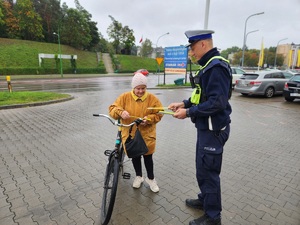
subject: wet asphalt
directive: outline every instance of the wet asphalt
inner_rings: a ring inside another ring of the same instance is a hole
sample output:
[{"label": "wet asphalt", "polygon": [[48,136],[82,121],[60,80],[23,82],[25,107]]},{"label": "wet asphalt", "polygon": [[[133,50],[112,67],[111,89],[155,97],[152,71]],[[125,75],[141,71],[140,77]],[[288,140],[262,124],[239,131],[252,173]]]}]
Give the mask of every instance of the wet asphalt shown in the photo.
[{"label": "wet asphalt", "polygon": [[[117,79],[91,78],[90,83],[95,85],[95,80],[100,83],[95,87],[63,87],[59,92],[69,93],[74,99],[54,104],[0,110],[0,224],[6,225],[17,224],[21,225],[42,224],[53,225],[76,224],[80,225],[101,224],[99,219],[106,157],[103,150],[113,148],[117,130],[108,120],[93,117],[92,113],[108,113],[108,107],[119,94],[130,89],[130,78]],[[231,135],[225,147],[221,177],[222,187],[222,224],[257,224],[300,225],[300,153],[299,149],[300,101],[288,103],[280,96],[270,99],[255,97],[245,97],[235,93],[230,101],[233,108],[232,118]],[[128,180],[120,179],[115,207],[110,225],[158,225],[162,224],[173,225],[188,224],[191,219],[204,215],[202,211],[188,208],[184,202],[186,198],[196,197],[198,190],[195,175],[195,153],[196,129],[189,119],[178,120],[166,114],[157,126],[157,148],[154,157],[154,171],[160,189],[159,193],[153,194],[146,183],[139,190],[131,187],[133,179]],[[182,100],[191,94],[191,88],[169,89],[161,89],[154,86],[158,80],[154,77],[148,91],[157,95],[165,106],[172,102]],[[134,175],[131,162],[127,159],[124,170]]]}]

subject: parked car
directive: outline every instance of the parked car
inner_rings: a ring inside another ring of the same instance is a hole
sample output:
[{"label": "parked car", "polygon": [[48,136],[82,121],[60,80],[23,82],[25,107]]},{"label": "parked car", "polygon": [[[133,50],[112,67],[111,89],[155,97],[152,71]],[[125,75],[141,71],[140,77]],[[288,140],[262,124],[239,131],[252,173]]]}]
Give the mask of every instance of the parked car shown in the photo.
[{"label": "parked car", "polygon": [[290,79],[295,73],[294,73],[290,71],[282,71],[282,72],[284,75],[286,79]]},{"label": "parked car", "polygon": [[241,79],[237,79],[236,84],[234,90],[239,93],[243,95],[262,95],[269,98],[273,97],[275,95],[282,94],[284,88],[285,82],[293,75],[287,72],[284,73],[280,71],[257,71],[259,72],[249,73],[245,73],[239,78]]},{"label": "parked car", "polygon": [[134,74],[138,73],[142,73],[144,76],[148,76],[149,74],[149,72],[145,69],[140,69],[135,72],[134,73]]},{"label": "parked car", "polygon": [[294,75],[295,74],[299,74],[300,72],[300,70],[298,69],[288,69],[290,70],[285,70],[285,72],[288,72]]},{"label": "parked car", "polygon": [[231,67],[232,71],[232,86],[234,87],[236,83],[236,80],[240,78],[245,72],[245,71],[240,68],[236,67]]},{"label": "parked car", "polygon": [[299,99],[300,97],[300,74],[296,74],[290,78],[285,84],[283,92],[283,95],[286,101],[291,102],[295,100],[296,98]]}]

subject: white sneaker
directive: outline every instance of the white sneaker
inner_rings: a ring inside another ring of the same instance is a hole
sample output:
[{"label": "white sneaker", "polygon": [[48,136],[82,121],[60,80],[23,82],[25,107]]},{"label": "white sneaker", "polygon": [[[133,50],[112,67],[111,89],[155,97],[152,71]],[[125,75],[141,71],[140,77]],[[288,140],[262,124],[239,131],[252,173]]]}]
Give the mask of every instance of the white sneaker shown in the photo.
[{"label": "white sneaker", "polygon": [[133,182],[133,188],[140,188],[141,185],[144,180],[144,178],[140,176],[136,176],[136,177]]},{"label": "white sneaker", "polygon": [[146,176],[145,181],[149,184],[151,191],[155,192],[155,193],[159,191],[159,188],[155,179],[152,180],[147,177]]}]

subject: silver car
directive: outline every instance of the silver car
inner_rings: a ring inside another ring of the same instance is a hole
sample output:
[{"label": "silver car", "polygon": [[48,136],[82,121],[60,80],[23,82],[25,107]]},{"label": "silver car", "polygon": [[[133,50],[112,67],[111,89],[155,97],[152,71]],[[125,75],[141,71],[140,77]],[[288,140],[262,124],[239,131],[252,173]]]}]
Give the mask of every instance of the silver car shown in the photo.
[{"label": "silver car", "polygon": [[285,83],[292,75],[291,73],[279,71],[256,71],[258,72],[250,73],[245,73],[239,78],[241,79],[237,79],[236,84],[234,89],[235,91],[244,95],[262,95],[269,98],[273,97],[275,95],[284,93],[283,92],[283,91]]},{"label": "silver car", "polygon": [[240,78],[242,75],[243,74],[246,72],[240,68],[235,67],[231,67],[232,71],[232,86],[234,87],[236,83],[236,80]]}]

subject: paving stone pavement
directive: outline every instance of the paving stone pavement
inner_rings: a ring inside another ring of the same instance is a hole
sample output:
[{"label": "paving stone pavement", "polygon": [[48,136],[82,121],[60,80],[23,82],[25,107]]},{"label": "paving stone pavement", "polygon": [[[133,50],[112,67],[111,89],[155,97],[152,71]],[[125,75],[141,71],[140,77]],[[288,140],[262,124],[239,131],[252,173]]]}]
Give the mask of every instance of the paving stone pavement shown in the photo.
[{"label": "paving stone pavement", "polygon": [[[71,93],[75,99],[65,102],[34,107],[0,110],[0,225],[65,225],[69,224],[84,225],[100,224],[99,220],[103,181],[106,161],[103,151],[113,147],[117,129],[106,119],[93,117],[92,113],[107,113],[108,106],[123,90]],[[223,205],[222,224],[232,224],[251,225],[257,224],[300,225],[300,153],[299,146],[300,104],[288,104],[283,101],[273,102],[267,99],[243,98],[235,95],[231,101],[233,107],[231,136],[225,148],[221,178],[222,184],[222,201]],[[195,167],[194,163],[196,131],[189,119],[177,120],[166,114],[157,127],[157,151],[154,155],[155,173],[160,189],[159,193],[152,193],[146,183],[139,190],[131,187],[133,179],[129,180],[120,179],[115,206],[110,225],[180,225],[187,224],[194,218],[201,216],[204,212],[186,207],[184,202],[186,198],[196,197],[198,190],[195,177]],[[191,89],[160,90],[154,89],[149,91],[157,95],[165,105],[185,98],[190,95]],[[131,163],[128,159],[124,169],[134,175]]]}]

